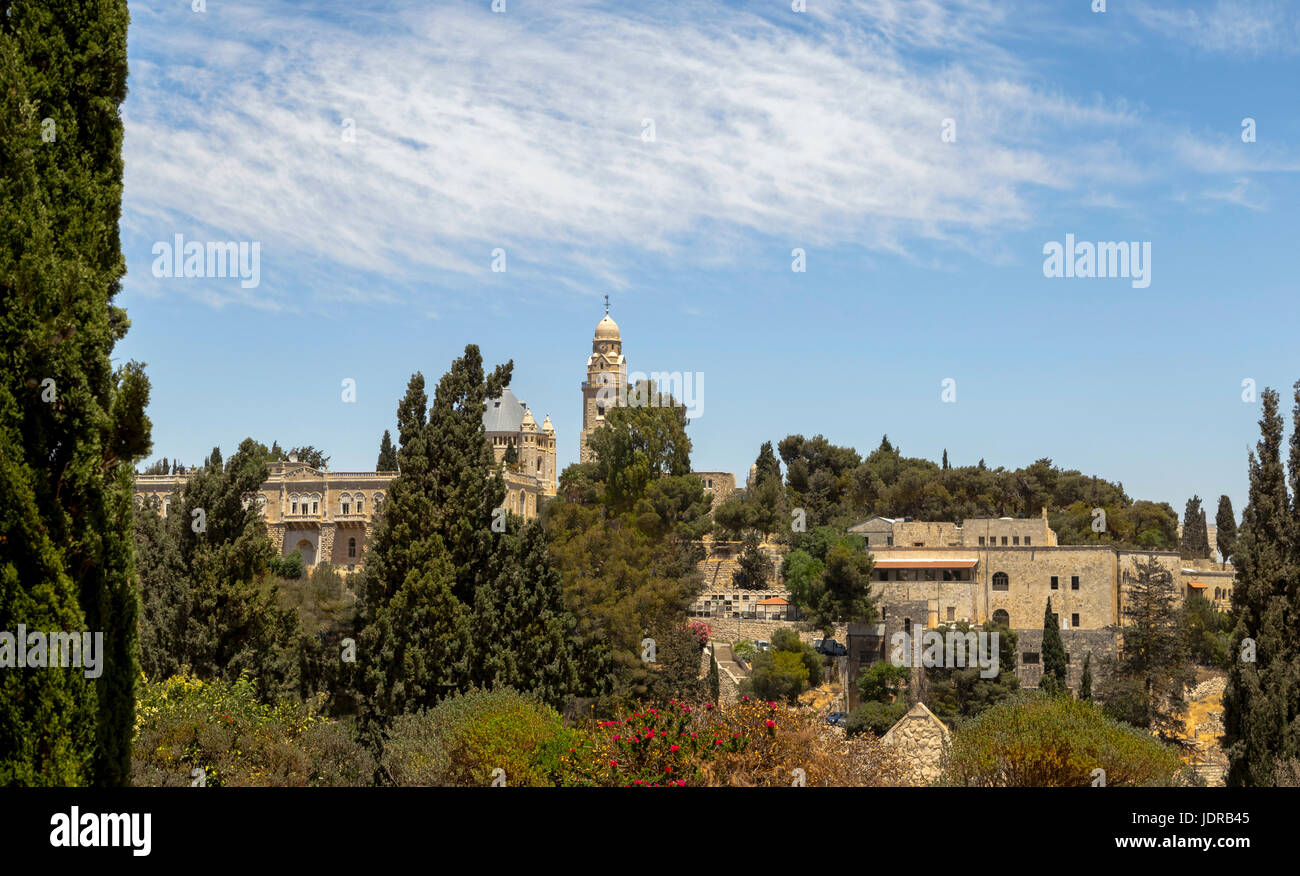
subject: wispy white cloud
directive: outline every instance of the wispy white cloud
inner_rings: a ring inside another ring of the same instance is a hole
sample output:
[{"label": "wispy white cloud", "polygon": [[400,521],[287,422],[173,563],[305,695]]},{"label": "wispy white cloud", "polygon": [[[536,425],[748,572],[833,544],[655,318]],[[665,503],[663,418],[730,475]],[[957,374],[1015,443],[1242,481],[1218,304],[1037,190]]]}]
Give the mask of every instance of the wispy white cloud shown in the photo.
[{"label": "wispy white cloud", "polygon": [[[979,250],[975,241],[1030,222],[1046,199],[1073,191],[1086,202],[1102,189],[1145,186],[1176,161],[1191,166],[1218,152],[1191,136],[1147,129],[1140,152],[1118,142],[1142,116],[1124,102],[1079,101],[1043,87],[992,41],[1008,11],[992,1],[811,3],[809,16],[760,14],[703,3],[628,13],[585,2],[557,2],[494,16],[485,4],[393,5],[383,15],[339,8],[307,18],[295,4],[220,5],[201,16],[170,6],[133,7],[131,95],[125,107],[127,178],[125,225],[129,239],[158,240],[178,229],[207,228],[214,239],[263,240],[263,289],[235,291],[240,299],[274,309],[291,285],[348,300],[423,294],[444,273],[490,277],[490,251],[499,245],[508,251],[510,268],[583,292],[627,284],[626,268],[609,254],[622,247],[710,259],[735,258],[755,236],[784,235],[805,245],[855,244],[905,254],[919,240]],[[1250,158],[1219,158],[1211,170],[1244,173]],[[911,57],[939,47],[947,53],[942,66]],[[957,142],[941,142],[941,123],[954,119]],[[643,140],[645,119],[653,119],[655,140]],[[358,278],[383,275],[385,289]]]},{"label": "wispy white cloud", "polygon": [[1177,3],[1137,3],[1132,8],[1133,13],[1144,26],[1167,37],[1181,41],[1203,51],[1219,54],[1255,57],[1270,54],[1292,55],[1300,50],[1300,12],[1292,0],[1215,0],[1211,2],[1191,3],[1181,0]]}]

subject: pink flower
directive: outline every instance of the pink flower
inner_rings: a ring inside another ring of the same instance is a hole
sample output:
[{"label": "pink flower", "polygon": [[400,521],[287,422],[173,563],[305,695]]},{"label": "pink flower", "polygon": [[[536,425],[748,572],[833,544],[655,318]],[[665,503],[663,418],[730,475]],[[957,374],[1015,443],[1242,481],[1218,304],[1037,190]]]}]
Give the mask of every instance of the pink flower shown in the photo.
[{"label": "pink flower", "polygon": [[612,737],[613,741],[618,741],[621,739],[621,735],[615,735]]},{"label": "pink flower", "polygon": [[617,761],[615,760],[610,760],[609,763],[610,766],[615,766],[617,765]]},{"label": "pink flower", "polygon": [[676,744],[674,744],[670,746],[670,751],[675,752],[680,750],[680,746]]},{"label": "pink flower", "polygon": [[772,720],[768,720],[764,722],[768,729],[773,729],[775,726],[775,722]]},{"label": "pink flower", "polygon": [[666,766],[666,773],[671,773],[672,769],[671,765],[667,765],[669,766]]},{"label": "pink flower", "polygon": [[715,739],[715,746],[720,745],[724,742],[721,738],[717,738],[719,739]]},{"label": "pink flower", "polygon": [[770,708],[775,709],[777,708],[777,703],[775,702],[769,701],[767,704]]}]

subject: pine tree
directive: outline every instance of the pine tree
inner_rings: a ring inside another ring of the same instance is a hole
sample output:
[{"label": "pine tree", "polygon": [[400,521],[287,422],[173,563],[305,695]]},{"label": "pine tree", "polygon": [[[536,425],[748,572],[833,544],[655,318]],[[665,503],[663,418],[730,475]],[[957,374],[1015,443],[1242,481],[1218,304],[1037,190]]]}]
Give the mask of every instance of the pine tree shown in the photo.
[{"label": "pine tree", "polygon": [[516,468],[519,458],[518,452],[514,442],[510,441],[503,456],[503,462],[507,468],[512,469]]},{"label": "pine tree", "polygon": [[1066,676],[1067,668],[1066,655],[1061,635],[1059,616],[1052,611],[1050,596],[1045,607],[1042,647],[1042,679],[1039,686],[1050,695],[1061,695],[1066,689]]},{"label": "pine tree", "polygon": [[392,472],[398,470],[398,456],[397,451],[392,442],[390,431],[386,429],[383,435],[375,471],[382,472]]},{"label": "pine tree", "polygon": [[766,589],[775,569],[774,563],[761,548],[761,538],[755,530],[750,530],[744,534],[742,549],[732,581],[733,586],[744,589]]},{"label": "pine tree", "polygon": [[475,595],[470,663],[472,684],[484,688],[506,686],[531,693],[560,710],[577,685],[578,665],[571,648],[576,621],[563,605],[561,576],[549,556],[542,525],[535,519],[525,524],[520,518],[511,516],[506,533],[501,534],[503,561],[496,578],[478,589]]},{"label": "pine tree", "polygon": [[133,466],[149,452],[150,424],[144,413],[150,389],[142,367],[133,361],[113,369],[111,354],[130,326],[124,311],[112,304],[125,269],[119,237],[122,174],[120,105],[126,93],[128,13],[124,2],[83,3],[61,0],[37,3],[0,1],[0,189],[0,450],[0,629],[103,633],[102,674],[92,681],[78,671],[0,671],[0,785],[120,785],[128,782],[138,662],[137,621],[139,595],[134,580],[132,541]]},{"label": "pine tree", "polygon": [[1151,556],[1135,563],[1136,574],[1123,598],[1122,650],[1111,677],[1105,681],[1101,697],[1110,716],[1155,733],[1163,739],[1172,740],[1180,736],[1186,711],[1185,688],[1194,679],[1184,634],[1179,622],[1178,592],[1172,573]]},{"label": "pine tree", "polygon": [[1216,545],[1224,563],[1232,562],[1232,557],[1235,551],[1237,539],[1237,527],[1231,501],[1227,495],[1221,495],[1216,516]]},{"label": "pine tree", "polygon": [[[1224,697],[1224,749],[1230,761],[1226,781],[1229,786],[1273,785],[1278,772],[1300,756],[1297,734],[1297,709],[1300,702],[1300,683],[1295,665],[1300,651],[1294,619],[1297,614],[1297,522],[1281,457],[1283,426],[1276,390],[1266,389],[1262,394],[1261,439],[1249,457],[1249,495],[1234,550],[1235,580],[1232,595],[1232,615],[1237,620],[1232,639],[1232,661]],[[1300,439],[1293,430],[1290,450],[1291,482],[1294,489],[1300,475]],[[1297,383],[1294,422],[1300,425],[1300,384]]]},{"label": "pine tree", "polygon": [[1092,684],[1091,657],[1090,652],[1085,657],[1085,662],[1083,667],[1078,696],[1082,700],[1092,700]]}]

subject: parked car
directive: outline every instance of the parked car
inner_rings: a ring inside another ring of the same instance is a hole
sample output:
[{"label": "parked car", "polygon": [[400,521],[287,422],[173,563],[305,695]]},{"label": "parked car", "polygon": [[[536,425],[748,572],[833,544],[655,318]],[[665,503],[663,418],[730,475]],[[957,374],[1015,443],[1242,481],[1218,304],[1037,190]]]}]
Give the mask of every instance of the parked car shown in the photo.
[{"label": "parked car", "polygon": [[847,713],[840,711],[829,713],[827,720],[829,724],[836,726],[843,726],[847,719]]},{"label": "parked car", "polygon": [[820,640],[820,646],[817,646],[817,650],[824,655],[834,657],[847,656],[847,647],[833,639]]},{"label": "parked car", "polygon": [[760,651],[771,651],[771,645],[769,641],[763,640],[759,640],[755,642],[755,647]]},{"label": "parked car", "polygon": [[815,638],[812,643],[813,648],[817,653],[821,653],[824,639],[819,638]]}]

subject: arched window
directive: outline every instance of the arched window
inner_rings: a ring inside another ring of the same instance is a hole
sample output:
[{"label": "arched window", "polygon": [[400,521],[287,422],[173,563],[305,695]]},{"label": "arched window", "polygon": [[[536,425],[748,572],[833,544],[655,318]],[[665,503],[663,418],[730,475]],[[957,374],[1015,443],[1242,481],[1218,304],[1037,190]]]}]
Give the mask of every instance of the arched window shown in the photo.
[{"label": "arched window", "polygon": [[348,541],[348,558],[355,558],[357,554],[356,551],[356,537],[351,537]]},{"label": "arched window", "polygon": [[299,498],[297,494],[290,494],[290,514],[294,515],[298,514]]},{"label": "arched window", "polygon": [[1009,576],[1004,572],[998,572],[993,575],[992,582],[992,590],[1009,590]]},{"label": "arched window", "polygon": [[340,513],[343,515],[347,515],[351,513],[351,495],[345,492],[340,495]]},{"label": "arched window", "polygon": [[364,514],[364,495],[360,493],[354,495],[355,507],[355,513],[360,514]]},{"label": "arched window", "polygon": [[999,609],[993,612],[993,619],[994,623],[1005,627],[1010,628],[1009,613],[1005,610]]},{"label": "arched window", "polygon": [[313,515],[319,513],[320,494],[313,493],[311,497],[311,512]]}]

